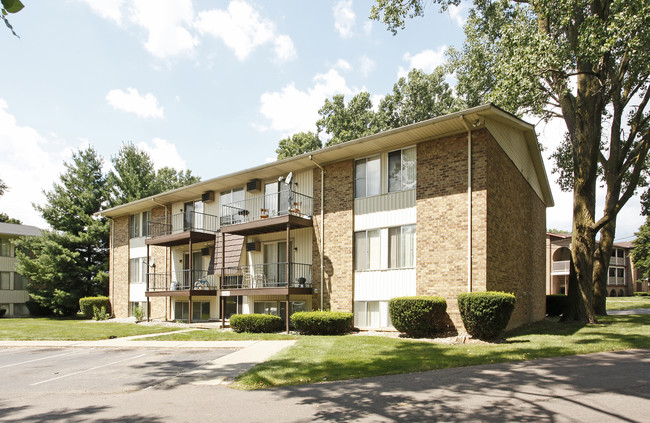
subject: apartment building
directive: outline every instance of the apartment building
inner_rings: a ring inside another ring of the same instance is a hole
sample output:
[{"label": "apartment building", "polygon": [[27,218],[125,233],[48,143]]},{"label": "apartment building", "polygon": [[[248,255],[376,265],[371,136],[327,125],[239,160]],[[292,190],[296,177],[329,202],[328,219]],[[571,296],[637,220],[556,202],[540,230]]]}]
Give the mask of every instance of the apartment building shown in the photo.
[{"label": "apartment building", "polygon": [[[630,252],[634,247],[633,242],[615,242],[607,271],[608,275],[607,286],[607,296],[614,297],[629,296],[636,292],[648,292],[648,281],[642,279],[631,258]],[[546,236],[547,254],[546,289],[547,294],[567,294],[571,254],[571,234],[548,232]]]},{"label": "apartment building", "polygon": [[494,290],[512,292],[518,297],[510,327],[544,318],[545,210],[553,201],[533,126],[489,104],[201,182],[101,212],[111,220],[110,265],[110,297],[116,317],[129,316],[138,305],[147,308],[149,318],[192,321],[227,319],[232,313],[268,313],[280,315],[289,327],[289,315],[295,311],[325,309],[353,312],[357,328],[391,328],[387,300],[405,295],[440,295],[447,299],[450,319],[457,328],[463,328],[455,300],[460,292]]},{"label": "apartment building", "polygon": [[29,280],[15,271],[16,263],[15,252],[15,248],[12,241],[17,238],[23,236],[41,236],[41,231],[39,228],[32,226],[8,223],[0,223],[0,309],[7,309],[6,316],[22,316],[30,314],[25,304],[30,299],[26,289]]}]

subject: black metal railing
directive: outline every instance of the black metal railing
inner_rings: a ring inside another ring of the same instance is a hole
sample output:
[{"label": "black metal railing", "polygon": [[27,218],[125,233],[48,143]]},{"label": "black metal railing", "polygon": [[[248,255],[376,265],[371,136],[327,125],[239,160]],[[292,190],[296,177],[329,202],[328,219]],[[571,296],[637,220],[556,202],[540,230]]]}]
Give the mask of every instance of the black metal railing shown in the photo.
[{"label": "black metal railing", "polygon": [[190,231],[214,233],[219,232],[219,216],[196,212],[183,212],[149,220],[147,223],[147,236],[151,238],[176,233]]},{"label": "black metal railing", "polygon": [[182,270],[173,272],[157,273],[148,273],[148,291],[169,291],[198,290],[216,290],[218,286],[218,275],[210,274],[206,271],[198,270]]},{"label": "black metal railing", "polygon": [[312,276],[311,265],[307,264],[297,263],[278,262],[276,263],[271,263],[224,268],[223,277],[221,284],[222,289],[248,289],[261,288],[288,287],[311,288],[312,284]]},{"label": "black metal railing", "polygon": [[258,196],[250,199],[234,202],[222,205],[221,210],[221,218],[220,222],[222,226],[245,223],[289,214],[306,218],[311,218],[313,213],[313,198],[309,196],[293,191],[287,190],[276,193]]}]

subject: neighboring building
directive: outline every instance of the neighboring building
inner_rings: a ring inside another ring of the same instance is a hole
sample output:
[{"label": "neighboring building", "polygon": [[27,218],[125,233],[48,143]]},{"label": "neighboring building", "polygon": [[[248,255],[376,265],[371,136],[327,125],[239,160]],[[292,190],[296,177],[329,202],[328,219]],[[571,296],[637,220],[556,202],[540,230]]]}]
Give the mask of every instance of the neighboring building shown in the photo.
[{"label": "neighboring building", "polygon": [[[635,269],[630,253],[634,247],[633,242],[614,242],[608,270],[607,296],[616,297],[633,295],[634,291],[648,291],[648,282],[640,279],[639,272]],[[548,232],[546,237],[547,255],[546,290],[547,294],[566,294],[568,285],[571,254],[571,234],[565,234]]]},{"label": "neighboring building", "polygon": [[[554,205],[533,126],[492,105],[485,105],[223,176],[116,207],[101,213],[111,219],[110,297],[116,317],[130,316],[136,306],[147,305],[150,318],[191,321],[226,318],[233,313],[273,313],[285,318],[294,311],[324,309],[353,312],[357,328],[391,328],[387,300],[401,295],[440,295],[447,299],[450,321],[462,329],[456,301],[459,292],[492,290],[512,292],[518,297],[510,327],[544,318],[545,208]],[[214,158],[215,168],[226,157]]]},{"label": "neighboring building", "polygon": [[16,262],[15,253],[15,249],[12,240],[22,236],[41,236],[41,231],[39,228],[32,226],[8,223],[0,223],[0,309],[7,309],[6,316],[21,316],[30,314],[24,302],[29,301],[29,296],[26,289],[29,280],[15,271]]}]

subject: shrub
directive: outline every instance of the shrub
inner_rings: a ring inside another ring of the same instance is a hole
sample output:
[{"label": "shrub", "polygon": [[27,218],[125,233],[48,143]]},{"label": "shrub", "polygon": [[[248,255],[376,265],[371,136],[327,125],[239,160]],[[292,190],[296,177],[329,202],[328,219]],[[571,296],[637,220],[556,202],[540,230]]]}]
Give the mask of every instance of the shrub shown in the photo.
[{"label": "shrub", "polygon": [[640,296],[638,297],[646,296],[650,296],[650,292],[634,292],[634,296]]},{"label": "shrub", "polygon": [[137,321],[142,321],[146,315],[145,308],[139,305],[134,308],[133,313]]},{"label": "shrub", "polygon": [[42,305],[35,301],[30,299],[25,304],[28,309],[31,316],[40,317],[44,317],[52,315],[52,310],[47,307],[42,306]]},{"label": "shrub", "polygon": [[102,320],[107,320],[111,317],[110,316],[106,311],[106,309],[103,305],[100,310],[97,306],[93,306],[93,319],[97,321]]},{"label": "shrub", "polygon": [[313,311],[311,312],[296,312],[291,317],[295,330],[302,334],[311,335],[340,335],[348,333],[353,329],[353,314],[345,312],[321,311]]},{"label": "shrub", "polygon": [[437,296],[413,296],[409,297],[400,297],[394,298],[389,301],[389,312],[392,323],[395,328],[409,337],[418,338],[431,336],[442,331],[444,327],[444,321],[447,304],[444,298]]},{"label": "shrub", "polygon": [[84,297],[79,300],[79,305],[81,312],[87,319],[94,318],[94,308],[101,310],[102,306],[104,309],[104,313],[110,315],[111,313],[111,305],[108,297],[98,296],[100,297]]},{"label": "shrub", "polygon": [[567,295],[563,294],[553,294],[546,296],[546,312],[547,316],[560,316],[564,313],[568,306],[568,299]]},{"label": "shrub", "polygon": [[458,297],[458,306],[463,323],[468,333],[474,337],[481,339],[495,339],[506,327],[514,309],[516,300],[514,295],[501,292],[481,292],[461,293]]},{"label": "shrub", "polygon": [[267,314],[235,314],[230,317],[230,326],[235,332],[268,333],[281,331],[283,327],[283,320],[278,316]]},{"label": "shrub", "polygon": [[4,316],[6,314],[7,310],[3,308],[0,308],[0,318]]}]

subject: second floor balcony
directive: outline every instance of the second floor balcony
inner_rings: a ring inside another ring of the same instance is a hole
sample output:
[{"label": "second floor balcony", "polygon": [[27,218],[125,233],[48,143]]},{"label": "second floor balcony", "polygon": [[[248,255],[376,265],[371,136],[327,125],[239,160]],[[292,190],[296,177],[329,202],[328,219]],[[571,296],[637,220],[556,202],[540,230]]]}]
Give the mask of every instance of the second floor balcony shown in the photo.
[{"label": "second floor balcony", "polygon": [[215,239],[215,235],[219,230],[219,220],[218,216],[192,211],[188,211],[152,219],[147,222],[147,244],[170,246],[188,243],[190,239],[195,242],[210,241]]},{"label": "second floor balcony", "polygon": [[178,295],[182,296],[187,295],[216,295],[218,287],[218,275],[210,274],[206,271],[198,270],[181,270],[169,272],[148,273],[148,282],[146,290],[148,296],[155,296],[159,295],[172,296]]},{"label": "second floor balcony", "polygon": [[280,231],[286,228],[288,222],[292,228],[308,227],[312,226],[313,204],[312,197],[290,190],[285,190],[279,192],[255,197],[222,205],[220,222],[223,232],[234,233],[245,235]]},{"label": "second floor balcony", "polygon": [[223,278],[221,285],[222,290],[234,290],[238,291],[238,295],[246,295],[241,291],[248,291],[247,294],[264,294],[260,291],[265,291],[277,293],[286,293],[290,289],[296,293],[301,293],[310,294],[312,286],[312,276],[311,265],[307,264],[290,262],[278,262],[274,263],[270,263],[223,268]]}]

